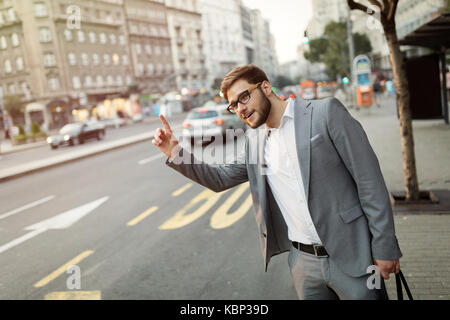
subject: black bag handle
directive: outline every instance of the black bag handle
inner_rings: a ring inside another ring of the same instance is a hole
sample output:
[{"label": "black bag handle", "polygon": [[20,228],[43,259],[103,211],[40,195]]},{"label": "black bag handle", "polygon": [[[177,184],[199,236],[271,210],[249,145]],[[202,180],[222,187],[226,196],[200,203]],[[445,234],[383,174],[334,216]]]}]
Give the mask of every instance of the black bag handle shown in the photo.
[{"label": "black bag handle", "polygon": [[405,278],[402,272],[400,270],[398,274],[395,274],[397,291],[397,296],[398,300],[404,300],[403,297],[402,282],[409,299],[409,300],[413,300],[410,290],[408,286]]}]

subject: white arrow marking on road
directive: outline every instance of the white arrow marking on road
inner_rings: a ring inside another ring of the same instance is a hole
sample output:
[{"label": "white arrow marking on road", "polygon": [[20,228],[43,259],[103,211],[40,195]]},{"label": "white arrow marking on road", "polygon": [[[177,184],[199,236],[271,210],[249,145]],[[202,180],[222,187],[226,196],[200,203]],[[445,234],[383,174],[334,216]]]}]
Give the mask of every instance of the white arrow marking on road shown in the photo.
[{"label": "white arrow marking on road", "polygon": [[36,201],[21,207],[0,215],[0,220],[13,215],[20,212],[39,205],[46,202],[51,200],[55,198],[55,196],[53,195]]},{"label": "white arrow marking on road", "polygon": [[9,249],[22,243],[48,230],[55,229],[63,229],[68,228],[75,223],[85,216],[90,213],[109,199],[109,197],[107,196],[102,198],[79,207],[70,210],[48,219],[42,221],[36,224],[27,227],[23,230],[32,230],[32,232],[26,234],[0,247],[0,253],[2,253]]}]

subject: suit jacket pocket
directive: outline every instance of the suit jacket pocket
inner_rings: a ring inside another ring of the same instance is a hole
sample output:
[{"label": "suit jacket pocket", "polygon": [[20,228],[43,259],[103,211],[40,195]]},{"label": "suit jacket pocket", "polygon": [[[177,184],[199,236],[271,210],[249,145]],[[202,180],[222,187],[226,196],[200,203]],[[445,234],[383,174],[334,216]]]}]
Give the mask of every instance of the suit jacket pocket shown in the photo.
[{"label": "suit jacket pocket", "polygon": [[324,137],[320,134],[319,134],[315,135],[315,136],[311,138],[310,143],[311,141],[311,147],[317,146],[318,145],[322,143],[323,141],[324,143]]},{"label": "suit jacket pocket", "polygon": [[344,223],[350,223],[363,215],[363,212],[359,204],[346,211],[340,211],[339,213]]}]

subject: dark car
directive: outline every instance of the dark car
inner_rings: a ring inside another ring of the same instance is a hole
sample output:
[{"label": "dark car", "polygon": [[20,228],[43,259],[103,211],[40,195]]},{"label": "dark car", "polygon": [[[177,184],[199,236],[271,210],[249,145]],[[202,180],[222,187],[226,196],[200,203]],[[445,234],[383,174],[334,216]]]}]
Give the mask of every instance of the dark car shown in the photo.
[{"label": "dark car", "polygon": [[61,128],[58,135],[54,135],[47,138],[47,141],[51,148],[54,149],[58,148],[59,146],[66,145],[72,146],[76,144],[83,144],[86,140],[93,139],[102,140],[105,134],[105,126],[97,121],[90,121],[84,122],[72,123],[68,124]]}]

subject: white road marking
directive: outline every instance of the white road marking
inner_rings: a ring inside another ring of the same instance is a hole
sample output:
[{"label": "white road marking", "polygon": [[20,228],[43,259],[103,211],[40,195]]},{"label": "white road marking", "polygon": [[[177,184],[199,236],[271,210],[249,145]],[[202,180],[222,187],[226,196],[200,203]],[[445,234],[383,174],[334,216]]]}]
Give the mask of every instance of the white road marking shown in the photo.
[{"label": "white road marking", "polygon": [[0,247],[0,254],[34,237],[48,230],[55,229],[64,229],[68,228],[79,220],[85,216],[90,213],[110,198],[107,196],[102,198],[81,206],[62,213],[33,225],[27,227],[23,230],[28,230],[32,231]]},{"label": "white road marking", "polygon": [[139,165],[144,165],[152,161],[165,157],[165,154],[161,153],[159,154],[158,154],[149,158],[141,160],[137,163],[139,163]]},{"label": "white road marking", "polygon": [[21,207],[8,212],[0,215],[0,220],[6,218],[15,214],[31,208],[39,205],[46,202],[51,200],[55,198],[55,197],[56,196],[52,195],[39,200],[35,201],[31,203]]}]

